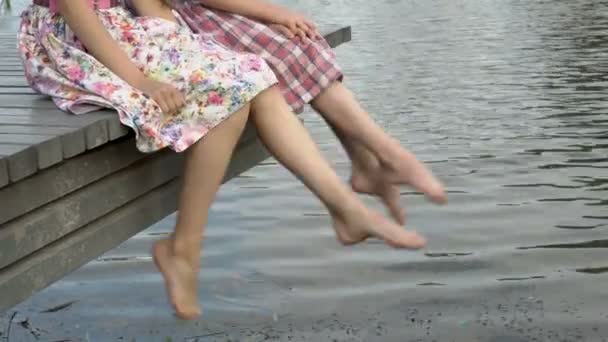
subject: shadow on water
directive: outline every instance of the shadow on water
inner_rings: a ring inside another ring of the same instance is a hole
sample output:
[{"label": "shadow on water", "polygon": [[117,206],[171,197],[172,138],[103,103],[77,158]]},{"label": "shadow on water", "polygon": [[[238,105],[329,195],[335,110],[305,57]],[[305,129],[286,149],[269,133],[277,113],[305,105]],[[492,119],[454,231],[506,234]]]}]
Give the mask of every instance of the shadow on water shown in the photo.
[{"label": "shadow on water", "polygon": [[582,242],[578,243],[556,244],[542,245],[538,246],[526,247],[517,247],[521,250],[536,249],[569,249],[592,248],[608,248],[608,240],[593,240],[595,241]]}]

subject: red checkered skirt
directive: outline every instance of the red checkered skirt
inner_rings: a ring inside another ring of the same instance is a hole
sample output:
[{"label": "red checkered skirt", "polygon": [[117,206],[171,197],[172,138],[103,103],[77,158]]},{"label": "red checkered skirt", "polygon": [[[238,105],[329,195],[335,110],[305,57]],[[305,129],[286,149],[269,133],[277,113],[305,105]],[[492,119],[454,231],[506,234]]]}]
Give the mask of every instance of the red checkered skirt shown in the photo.
[{"label": "red checkered skirt", "polygon": [[317,96],[326,88],[336,81],[341,81],[343,77],[342,71],[337,63],[335,54],[325,40],[303,41],[287,38],[264,24],[242,16],[207,8],[194,1],[179,6],[175,8],[195,33],[206,36],[233,51],[255,54],[265,59],[276,75],[283,95],[294,112],[301,112],[304,106]]}]

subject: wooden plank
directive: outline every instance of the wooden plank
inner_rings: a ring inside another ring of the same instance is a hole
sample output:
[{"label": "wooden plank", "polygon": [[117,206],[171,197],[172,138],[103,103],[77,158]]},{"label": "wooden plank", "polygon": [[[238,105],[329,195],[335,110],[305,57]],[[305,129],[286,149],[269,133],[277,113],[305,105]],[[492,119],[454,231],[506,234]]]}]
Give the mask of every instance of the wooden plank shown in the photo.
[{"label": "wooden plank", "polygon": [[40,135],[51,135],[53,136],[68,133],[73,131],[73,127],[59,126],[47,126],[43,125],[39,126],[23,125],[3,125],[0,118],[0,135],[5,134],[17,134]]},{"label": "wooden plank", "polygon": [[[121,138],[133,132],[129,127],[123,125],[120,121],[115,111],[107,109],[105,109],[95,113],[99,115],[104,115],[107,117],[108,131],[108,137],[110,141],[117,140],[115,139]],[[82,115],[88,115],[87,113]]]},{"label": "wooden plank", "polygon": [[[30,175],[39,168],[43,169],[59,163],[65,158],[70,158],[83,152],[87,149],[92,149],[107,143],[110,138],[110,120],[114,120],[113,128],[115,139],[124,135],[124,129],[121,136],[115,132],[121,130],[113,112],[101,113],[94,113],[76,116],[62,112],[56,109],[48,110],[43,110],[33,115],[25,116],[30,111],[37,111],[30,109],[14,109],[0,108],[0,131],[6,131],[8,127],[12,127],[14,131],[18,131],[15,127],[21,126],[20,132],[33,131],[43,132],[43,130],[54,133],[46,137],[42,134],[32,134],[28,136],[24,134],[0,134],[0,143],[23,144],[30,144],[38,151],[35,160],[21,156],[11,158],[21,163],[28,161],[29,165],[11,165],[14,163],[9,161],[11,180],[16,181]],[[1,115],[7,113],[19,113],[23,115]]]},{"label": "wooden plank", "polygon": [[[75,131],[73,127],[53,126],[41,126],[19,125],[4,125],[0,124],[0,135],[5,134],[18,134],[41,135],[59,135],[60,137],[62,148],[63,158],[67,159],[86,151],[86,144],[84,131],[80,130]],[[4,185],[0,181],[0,187]]]},{"label": "wooden plank", "polygon": [[13,76],[5,76],[0,78],[0,86],[15,86],[24,87],[29,86],[24,76],[15,77]]},{"label": "wooden plank", "polygon": [[109,175],[91,185],[74,192],[32,212],[7,223],[0,227],[0,269],[78,229],[124,205],[133,199],[138,197],[179,176],[182,155],[166,151],[157,154],[151,155],[119,172]]},{"label": "wooden plank", "polygon": [[23,70],[20,70],[16,68],[12,68],[12,70],[2,70],[0,67],[0,77],[11,76],[23,76]]},{"label": "wooden plank", "polygon": [[[0,87],[0,94],[36,94],[36,92],[30,88],[28,87]],[[1,76],[0,76],[1,79],[3,77]]]},{"label": "wooden plank", "polygon": [[43,126],[53,125],[53,126],[76,127],[80,127],[85,125],[90,122],[95,121],[100,118],[105,118],[113,116],[114,111],[97,111],[80,115],[76,115],[59,110],[55,107],[47,109],[31,108],[18,108],[4,107],[0,106],[0,124],[11,123],[6,121],[12,119],[9,117],[23,117],[28,118],[29,122],[33,124],[39,124]]},{"label": "wooden plank", "polygon": [[[179,188],[179,179],[175,179],[126,204],[113,212],[37,251],[0,271],[0,307],[0,313],[15,305],[69,273],[77,269],[92,259],[101,255],[132,236],[176,210],[177,196]],[[243,146],[236,151],[230,166],[226,182],[232,176],[241,173],[245,170],[254,166],[267,157],[260,142],[256,140],[251,144]]]},{"label": "wooden plank", "polygon": [[[2,104],[2,107],[9,108],[30,108],[51,109],[55,109],[56,105],[52,102],[48,96],[44,95],[10,95],[0,94],[0,104]],[[9,75],[4,77],[10,77]]]},{"label": "wooden plank", "polygon": [[[136,149],[132,138],[106,145],[102,148],[65,161],[58,165],[40,172],[34,176],[12,184],[0,189],[0,225],[12,220],[45,204],[55,200],[98,180],[112,173],[120,170],[145,157]],[[36,189],[35,193],[31,189]]]},{"label": "wooden plank", "polygon": [[[0,134],[0,146],[14,144],[33,146],[37,153],[35,165],[27,165],[26,168],[43,169],[59,162],[64,159],[63,158],[62,146],[60,136],[54,135],[38,135],[16,134]],[[16,171],[22,169],[24,165],[14,165],[10,155],[7,157],[9,164],[9,174],[12,181],[16,181],[32,174],[23,174]]]},{"label": "wooden plank", "polygon": [[[65,157],[72,157],[85,151],[87,147],[92,148],[98,146],[96,142],[96,134],[105,133],[106,129],[104,127],[108,125],[108,117],[95,115],[95,114],[75,116],[70,117],[68,114],[63,113],[60,115],[47,117],[43,116],[36,117],[24,116],[0,116],[0,126],[7,125],[17,125],[37,127],[39,126],[58,127],[73,127],[73,131],[64,133],[61,137]],[[102,136],[102,142],[104,137]]]},{"label": "wooden plank", "polygon": [[86,151],[87,148],[85,131],[81,130],[76,130],[68,133],[64,133],[61,137],[63,156],[64,160],[74,157]]},{"label": "wooden plank", "polygon": [[85,137],[87,149],[92,149],[101,146],[109,141],[109,127],[108,123],[109,119],[104,119],[89,125],[85,129]]},{"label": "wooden plank", "polygon": [[[23,115],[4,115],[0,114],[0,125],[12,125],[35,126],[62,127],[72,127],[76,129],[84,129],[88,125],[103,120],[107,120],[107,116],[99,116],[84,114],[86,115],[74,116],[70,116],[64,113],[60,115],[50,115],[46,116],[42,115],[33,115],[29,116]],[[3,109],[4,108],[0,108],[0,113]]]},{"label": "wooden plank", "polygon": [[324,37],[330,47],[335,48],[344,43],[348,42],[352,40],[352,31],[350,26],[341,27],[339,26],[335,26],[332,28],[328,28],[322,32],[329,32],[325,34],[324,33]]},{"label": "wooden plank", "polygon": [[0,159],[0,187],[2,187],[8,184],[9,180],[8,168],[6,160],[2,159]]},{"label": "wooden plank", "polygon": [[[4,223],[41,206],[48,202],[54,201],[113,172],[117,171],[139,160],[146,155],[136,151],[134,137],[106,145],[101,149],[69,160],[65,160],[60,164],[41,172],[35,177],[29,178],[0,189],[0,202],[9,204],[0,206],[0,224]],[[239,147],[247,144],[258,138],[254,125],[248,124],[239,143]],[[25,154],[19,158],[32,158],[31,154]],[[27,165],[33,162],[23,161],[21,165]],[[30,189],[38,189],[37,193],[32,194]],[[22,153],[32,152],[30,149]]]},{"label": "wooden plank", "polygon": [[151,192],[105,217],[44,248],[22,260],[0,271],[0,313],[25,299],[71,272],[82,266],[148,226],[163,218],[163,214],[174,209],[174,200],[178,188],[176,184],[170,183]]},{"label": "wooden plank", "polygon": [[0,145],[0,158],[6,161],[8,169],[9,181],[17,181],[33,174],[38,170],[37,151],[32,145],[5,144],[7,145]]}]

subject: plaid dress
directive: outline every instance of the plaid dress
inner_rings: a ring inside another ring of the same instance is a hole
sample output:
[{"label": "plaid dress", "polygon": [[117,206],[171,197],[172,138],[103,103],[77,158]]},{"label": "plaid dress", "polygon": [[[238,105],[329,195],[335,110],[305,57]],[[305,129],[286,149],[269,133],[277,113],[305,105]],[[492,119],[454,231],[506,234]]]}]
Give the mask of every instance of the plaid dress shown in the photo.
[{"label": "plaid dress", "polygon": [[256,54],[264,59],[274,72],[277,77],[281,91],[294,112],[301,112],[304,106],[334,82],[342,80],[343,76],[342,72],[336,61],[335,53],[324,39],[307,42],[303,42],[289,39],[264,24],[242,16],[207,8],[195,1],[190,1],[176,6],[177,11],[194,32],[213,40],[231,50],[236,52]]}]

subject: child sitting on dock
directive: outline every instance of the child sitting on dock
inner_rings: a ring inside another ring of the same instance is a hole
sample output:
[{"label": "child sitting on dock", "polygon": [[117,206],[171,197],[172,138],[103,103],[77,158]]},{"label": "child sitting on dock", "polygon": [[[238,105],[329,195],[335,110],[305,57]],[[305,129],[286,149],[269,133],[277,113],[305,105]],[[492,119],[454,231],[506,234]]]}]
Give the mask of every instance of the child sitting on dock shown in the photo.
[{"label": "child sitting on dock", "polygon": [[[156,243],[152,252],[155,261],[164,278],[169,298],[180,318],[192,319],[200,315],[197,290],[202,238],[201,229],[205,228],[209,208],[220,186],[234,149],[249,119],[255,126],[260,138],[272,155],[304,183],[322,202],[328,210],[338,240],[345,245],[357,244],[371,236],[384,240],[391,247],[417,249],[425,245],[425,239],[415,232],[407,230],[364,205],[350,187],[342,181],[321,154],[281,94],[276,76],[263,58],[254,54],[234,52],[203,35],[196,34],[162,0],[134,0],[132,5],[144,16],[136,17],[116,0],[36,0],[23,12],[19,35],[19,49],[28,82],[38,92],[51,96],[59,108],[77,114],[83,114],[95,108],[104,107],[115,109],[122,123],[135,130],[137,149],[148,154],[169,147],[186,155],[176,228],[171,236]],[[436,179],[408,153],[396,148],[387,149],[394,168],[394,180],[408,180],[434,198],[443,198],[443,189]]]},{"label": "child sitting on dock", "polygon": [[413,154],[401,147],[399,142],[389,136],[376,124],[362,107],[353,94],[343,83],[343,74],[332,49],[318,32],[315,24],[303,16],[284,7],[272,4],[264,0],[193,0],[189,1],[175,1],[175,8],[194,32],[216,41],[232,51],[256,54],[266,61],[277,76],[279,88],[293,111],[301,112],[307,103],[324,118],[339,139],[352,162],[351,185],[356,192],[379,196],[394,217],[400,224],[405,224],[405,209],[401,206],[399,184],[410,185],[424,193],[434,202],[442,203],[446,200],[442,187],[432,180]]}]

